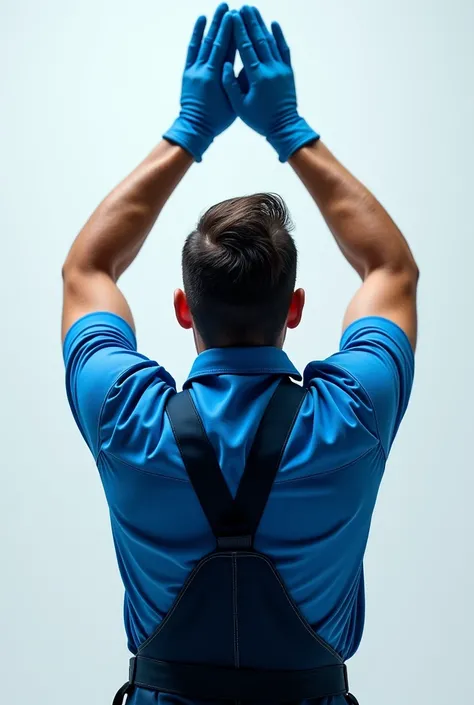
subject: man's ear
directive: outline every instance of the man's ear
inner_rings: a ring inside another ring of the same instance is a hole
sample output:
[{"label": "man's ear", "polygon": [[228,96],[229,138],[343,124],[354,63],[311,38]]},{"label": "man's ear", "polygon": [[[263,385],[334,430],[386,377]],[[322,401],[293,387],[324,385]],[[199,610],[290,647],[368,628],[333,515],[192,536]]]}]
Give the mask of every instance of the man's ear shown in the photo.
[{"label": "man's ear", "polygon": [[305,292],[301,287],[293,293],[288,316],[287,323],[287,327],[291,329],[296,328],[300,324],[302,317],[303,310],[305,302]]},{"label": "man's ear", "polygon": [[176,318],[180,326],[186,329],[192,328],[193,324],[191,313],[188,304],[186,296],[183,290],[177,289],[174,293],[174,306]]}]

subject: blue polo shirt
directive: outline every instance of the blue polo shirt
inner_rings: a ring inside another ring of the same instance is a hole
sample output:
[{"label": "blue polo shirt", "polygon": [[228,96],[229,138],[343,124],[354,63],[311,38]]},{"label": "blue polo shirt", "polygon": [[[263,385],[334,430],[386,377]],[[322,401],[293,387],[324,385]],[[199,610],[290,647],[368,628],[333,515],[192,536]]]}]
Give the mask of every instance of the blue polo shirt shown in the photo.
[{"label": "blue polo shirt", "polygon": [[[288,442],[255,542],[256,548],[272,558],[291,595],[310,624],[343,658],[349,658],[359,646],[364,622],[363,558],[377,494],[389,451],[407,406],[413,381],[414,359],[410,343],[400,328],[386,319],[373,317],[357,320],[344,332],[338,352],[325,360],[308,363],[302,381],[309,391]],[[70,329],[64,344],[67,392],[74,418],[95,459],[108,503],[118,563],[125,590],[125,625],[129,647],[132,652],[157,628],[198,559],[215,548],[212,533],[187,477],[165,411],[167,400],[177,391],[174,379],[162,366],[137,351],[136,339],[129,325],[116,315],[101,312],[85,316]],[[301,376],[284,351],[273,347],[209,349],[198,356],[184,387],[190,389],[231,492],[235,494],[259,422],[282,374],[301,381]],[[143,703],[154,703],[155,693],[143,692]]]}]

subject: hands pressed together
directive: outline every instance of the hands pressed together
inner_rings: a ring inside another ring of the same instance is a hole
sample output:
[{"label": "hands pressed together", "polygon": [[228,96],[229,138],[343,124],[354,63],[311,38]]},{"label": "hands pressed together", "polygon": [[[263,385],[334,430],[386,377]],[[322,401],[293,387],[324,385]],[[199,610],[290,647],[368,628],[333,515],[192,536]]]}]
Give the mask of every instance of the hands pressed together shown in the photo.
[{"label": "hands pressed together", "polygon": [[[281,162],[287,161],[290,156],[305,144],[317,140],[319,136],[298,113],[295,85],[289,50],[280,25],[274,21],[269,31],[256,7],[245,6],[239,11],[230,11],[224,2],[217,9],[206,37],[204,33],[206,18],[201,15],[196,22],[188,50],[182,85],[180,115],[163,138],[184,148],[199,162],[212,141],[239,117],[251,128],[265,137],[276,151]],[[241,57],[244,69],[235,77],[233,66],[237,49]]]}]

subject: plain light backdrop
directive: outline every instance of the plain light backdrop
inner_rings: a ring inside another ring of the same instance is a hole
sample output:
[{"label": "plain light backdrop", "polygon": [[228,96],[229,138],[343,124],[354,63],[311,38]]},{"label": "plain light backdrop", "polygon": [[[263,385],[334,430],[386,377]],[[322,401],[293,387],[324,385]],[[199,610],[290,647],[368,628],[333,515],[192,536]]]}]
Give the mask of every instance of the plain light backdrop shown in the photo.
[{"label": "plain light backdrop", "polygon": [[[122,593],[103,494],[93,461],[74,424],[65,398],[60,340],[61,266],[72,240],[99,201],[147,154],[176,116],[185,51],[196,15],[213,12],[213,2],[190,0],[1,0],[0,5],[1,367],[1,586],[0,591],[2,700],[10,705],[110,703],[116,688],[126,679],[128,656],[122,622]],[[389,461],[374,518],[366,562],[367,606],[366,633],[350,669],[353,690],[363,705],[444,704],[471,699],[472,632],[474,625],[472,403],[474,392],[472,366],[473,252],[474,3],[470,0],[261,0],[260,7],[267,20],[280,19],[292,49],[301,112],[339,158],[374,191],[406,234],[420,266],[420,327],[416,380],[411,404]],[[136,318],[140,350],[164,364],[182,385],[194,358],[192,337],[174,324],[172,290],[180,284],[180,248],[203,209],[224,198],[264,190],[278,191],[286,200],[294,217],[300,255],[299,284],[307,288],[308,302],[302,326],[288,336],[287,351],[299,368],[337,349],[343,312],[357,284],[310,199],[288,166],[280,165],[270,146],[242,124],[235,123],[191,170],[166,207],[140,257],[121,281]]]}]

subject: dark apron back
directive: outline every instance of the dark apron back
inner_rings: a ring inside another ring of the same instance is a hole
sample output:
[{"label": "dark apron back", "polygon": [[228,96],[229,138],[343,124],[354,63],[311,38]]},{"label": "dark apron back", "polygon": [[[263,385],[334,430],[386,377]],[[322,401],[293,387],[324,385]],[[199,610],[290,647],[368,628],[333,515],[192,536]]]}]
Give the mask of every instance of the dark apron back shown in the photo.
[{"label": "dark apron back", "polygon": [[189,478],[216,539],[216,549],[199,561],[156,631],[142,644],[130,662],[129,680],[117,693],[112,705],[121,705],[124,697],[138,687],[199,700],[221,700],[280,703],[340,696],[357,705],[355,698],[349,694],[346,667],[342,659],[311,627],[301,614],[288,593],[278,572],[269,558],[254,549],[254,538],[262,516],[289,436],[306,392],[285,377],[278,386],[265,412],[254,441],[235,499],[230,492],[189,391],[172,396],[167,406],[168,417]]}]

